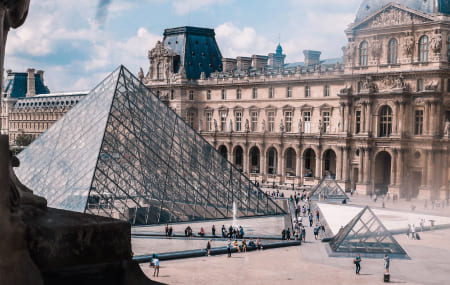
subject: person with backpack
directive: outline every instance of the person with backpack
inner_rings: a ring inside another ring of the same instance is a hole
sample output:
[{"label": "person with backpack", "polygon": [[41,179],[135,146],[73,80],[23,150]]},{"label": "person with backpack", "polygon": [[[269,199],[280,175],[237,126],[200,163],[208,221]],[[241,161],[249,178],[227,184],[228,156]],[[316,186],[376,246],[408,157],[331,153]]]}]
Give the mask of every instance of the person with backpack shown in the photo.
[{"label": "person with backpack", "polygon": [[361,257],[359,253],[355,258],[354,261],[354,263],[356,267],[356,274],[358,274],[359,276],[361,267],[360,265],[361,261]]}]

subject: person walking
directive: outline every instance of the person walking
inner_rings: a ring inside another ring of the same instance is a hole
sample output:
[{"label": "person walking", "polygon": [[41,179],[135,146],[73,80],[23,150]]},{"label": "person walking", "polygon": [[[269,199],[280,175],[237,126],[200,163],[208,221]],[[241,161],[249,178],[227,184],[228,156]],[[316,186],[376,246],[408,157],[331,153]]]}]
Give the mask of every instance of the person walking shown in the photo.
[{"label": "person walking", "polygon": [[386,254],[385,253],[384,260],[384,267],[386,271],[385,275],[386,274],[390,274],[389,273],[390,259],[388,255]]},{"label": "person walking", "polygon": [[165,235],[166,237],[169,236],[168,233],[169,231],[168,224],[165,224]]},{"label": "person walking", "polygon": [[302,226],[301,229],[301,233],[302,241],[305,242],[306,238],[306,231],[304,226]]},{"label": "person walking", "polygon": [[228,256],[230,259],[231,255],[231,248],[232,246],[231,239],[228,239],[227,246],[227,250]]},{"label": "person walking", "polygon": [[155,278],[155,274],[157,278],[159,274],[159,271],[160,265],[159,258],[157,256],[153,259],[154,265],[154,275],[153,275]]},{"label": "person walking", "polygon": [[286,233],[286,240],[290,241],[288,240],[290,240],[291,233],[289,228],[287,228]]},{"label": "person walking", "polygon": [[356,265],[356,274],[358,274],[359,276],[361,267],[360,265],[361,261],[361,257],[359,253],[354,260],[354,264]]},{"label": "person walking", "polygon": [[210,239],[207,243],[207,248],[206,246],[207,252],[207,256],[210,256],[212,244],[212,240]]},{"label": "person walking", "polygon": [[413,241],[414,240],[416,240],[415,227],[415,226],[413,223],[411,227],[411,233]]},{"label": "person walking", "polygon": [[308,215],[309,219],[310,227],[312,227],[313,223],[313,217],[312,213],[309,213],[309,217]]}]

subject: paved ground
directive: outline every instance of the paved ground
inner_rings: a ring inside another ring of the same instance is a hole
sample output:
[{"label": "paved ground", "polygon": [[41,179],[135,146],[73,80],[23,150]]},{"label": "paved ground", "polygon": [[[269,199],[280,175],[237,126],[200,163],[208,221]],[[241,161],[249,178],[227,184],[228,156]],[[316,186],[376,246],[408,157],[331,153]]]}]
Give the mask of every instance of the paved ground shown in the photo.
[{"label": "paved ground", "polygon": [[[346,258],[330,258],[326,253],[325,248],[326,244],[314,240],[308,227],[307,242],[301,246],[236,254],[229,258],[225,256],[216,256],[161,262],[160,276],[153,279],[169,284],[300,284],[382,284],[383,270],[383,261],[378,259],[363,259],[362,264],[361,276],[354,275],[352,259]],[[412,260],[391,260],[391,283],[418,284],[449,284],[450,276],[450,261],[448,257],[450,253],[450,231],[423,232],[421,241],[408,240],[405,235],[394,236],[406,250]],[[152,278],[153,270],[147,263],[141,265],[145,273]]]}]

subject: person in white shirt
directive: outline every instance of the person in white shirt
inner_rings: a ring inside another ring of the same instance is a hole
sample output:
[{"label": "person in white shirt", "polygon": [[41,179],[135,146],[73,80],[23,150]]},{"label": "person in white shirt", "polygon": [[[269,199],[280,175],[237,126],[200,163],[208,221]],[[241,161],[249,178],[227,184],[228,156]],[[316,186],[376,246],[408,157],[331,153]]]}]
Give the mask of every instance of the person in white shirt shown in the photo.
[{"label": "person in white shirt", "polygon": [[155,276],[155,274],[157,278],[159,274],[160,263],[158,258],[154,258],[153,260],[155,268],[154,271],[154,275],[152,276]]}]

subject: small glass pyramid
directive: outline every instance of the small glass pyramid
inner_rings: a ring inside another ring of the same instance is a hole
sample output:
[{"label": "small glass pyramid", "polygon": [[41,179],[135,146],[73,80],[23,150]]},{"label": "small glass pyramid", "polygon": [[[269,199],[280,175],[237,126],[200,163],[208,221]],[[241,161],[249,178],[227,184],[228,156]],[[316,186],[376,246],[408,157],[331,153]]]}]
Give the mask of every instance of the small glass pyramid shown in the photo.
[{"label": "small glass pyramid", "polygon": [[21,166],[16,169],[17,177],[37,195],[45,197],[50,207],[94,214],[126,220],[133,224],[147,224],[227,218],[232,217],[234,201],[240,216],[250,216],[286,213],[279,206],[259,189],[205,140],[191,128],[172,110],[163,103],[122,65],[111,74],[87,96],[19,155]]},{"label": "small glass pyramid", "polygon": [[401,255],[406,255],[405,251],[398,243],[384,226],[378,218],[368,206],[367,206],[343,228],[336,235],[329,243],[331,248],[334,252],[353,253],[390,254]]},{"label": "small glass pyramid", "polygon": [[349,200],[349,198],[345,193],[344,191],[339,185],[331,176],[327,175],[327,176],[323,178],[321,182],[313,189],[310,195],[311,200],[337,200],[341,201],[345,199],[345,200]]}]

